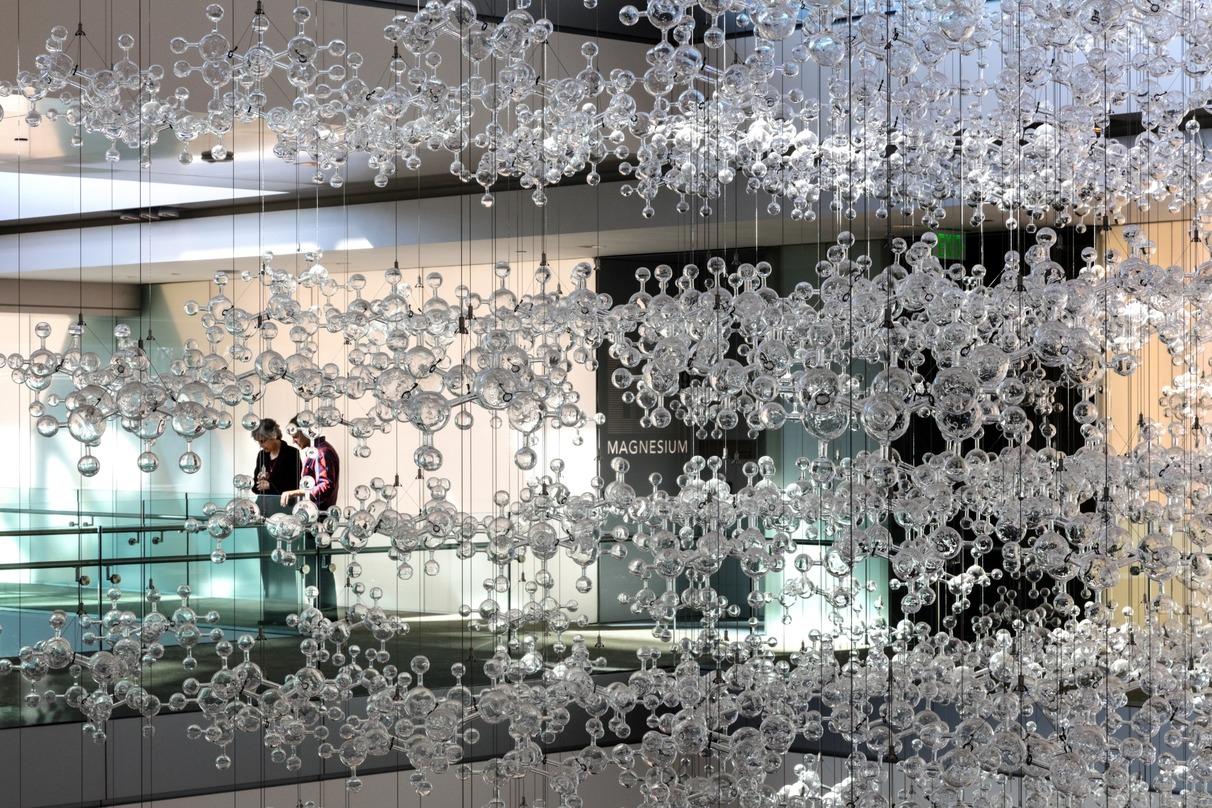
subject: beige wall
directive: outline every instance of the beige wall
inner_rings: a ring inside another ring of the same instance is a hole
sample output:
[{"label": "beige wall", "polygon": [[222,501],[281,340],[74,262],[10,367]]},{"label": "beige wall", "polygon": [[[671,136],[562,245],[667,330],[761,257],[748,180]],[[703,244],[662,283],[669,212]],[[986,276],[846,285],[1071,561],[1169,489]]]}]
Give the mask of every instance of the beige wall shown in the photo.
[{"label": "beige wall", "polygon": [[[170,432],[156,443],[161,469],[150,475],[139,472],[134,463],[139,443],[113,424],[94,453],[102,460],[101,472],[93,479],[82,478],[74,468],[82,449],[65,431],[50,440],[35,435],[28,411],[31,392],[6,380],[0,387],[0,440],[12,450],[9,461],[0,464],[0,493],[9,507],[51,507],[74,511],[80,499],[103,511],[138,511],[140,500],[152,500],[171,510],[187,492],[193,501],[225,501],[233,494],[232,474],[252,471],[257,447],[239,425],[245,404],[229,411],[235,426],[195,441],[194,448],[203,458],[203,469],[193,476],[182,473],[176,464],[185,444]],[[512,463],[521,438],[505,424],[492,430],[489,413],[471,406],[476,425],[464,432],[448,425],[435,442],[446,458],[439,475],[451,479],[450,499],[462,509],[481,515],[491,512],[494,491],[517,492],[526,475]],[[462,563],[450,551],[437,554],[442,574],[432,578],[423,575],[424,556],[413,554],[414,577],[406,582],[397,580],[395,564],[382,553],[364,556],[362,582],[385,589],[384,606],[434,613],[453,613],[461,603],[477,604],[484,598],[481,582],[496,572],[480,558]],[[398,471],[403,485],[395,507],[415,514],[426,494],[411,457],[419,441],[416,429],[398,425],[391,435],[375,434],[368,459],[354,457],[354,442],[342,428],[327,435],[342,458],[341,505],[355,504],[354,487],[378,475],[390,482]],[[218,290],[214,283],[190,282],[147,287],[148,310],[123,319],[143,334],[150,325],[157,340],[147,344],[156,370],[164,372],[186,338],[203,339],[201,319],[184,314],[184,303],[191,298],[202,304]],[[596,472],[596,434],[591,422],[581,433],[582,445],[574,445],[574,430],[544,428],[535,447],[540,462],[532,474],[547,473],[549,462],[558,456],[566,461],[565,482],[575,491],[585,491]],[[55,329],[50,346],[61,351],[78,302],[78,288],[70,295],[71,311],[49,309],[54,296],[43,295],[46,311],[23,304],[21,313],[0,311],[0,342],[5,352],[30,353],[35,323],[45,320]],[[10,560],[79,556],[78,542],[74,539],[9,539],[0,552]],[[483,295],[496,287],[491,265],[434,269],[444,275],[443,296],[453,301],[455,287],[462,282]],[[285,380],[272,384],[255,412],[285,422],[304,407]],[[577,599],[591,619],[596,617],[596,593],[580,596],[572,586],[581,568],[563,561],[553,572],[560,583],[555,594],[562,600]],[[203,589],[226,598],[240,588],[230,565],[209,568]],[[347,366],[343,338],[321,330],[317,360]],[[591,370],[576,368],[572,376],[590,419],[595,411],[595,377]],[[0,573],[0,581],[71,584],[69,573]],[[245,310],[258,311],[260,289],[253,284],[231,283],[226,289]],[[534,261],[518,263],[507,285],[519,295],[533,290]],[[112,321],[93,314],[85,318],[99,350],[112,332]],[[387,293],[381,273],[370,277],[363,296],[370,298]],[[564,291],[571,289],[570,272],[576,261],[563,261],[554,266]],[[353,417],[370,407],[368,395],[359,401],[337,403]],[[294,352],[285,327],[273,344],[284,356]],[[69,517],[58,517],[19,526],[66,525]],[[16,520],[0,514],[0,526],[17,527]],[[533,561],[513,574],[533,576]],[[333,303],[343,307],[350,296],[343,292]],[[92,289],[94,299],[111,297]],[[469,336],[457,354],[471,347]],[[162,581],[170,590],[180,581]],[[405,278],[415,283],[415,272]]]},{"label": "beige wall", "polygon": [[[1142,441],[1138,423],[1142,419],[1156,421],[1165,426],[1168,422],[1160,403],[1163,388],[1172,384],[1184,369],[1173,364],[1166,348],[1155,336],[1145,341],[1136,354],[1138,369],[1130,377],[1109,373],[1101,407],[1111,421],[1109,440],[1111,450],[1118,453],[1128,452]],[[1141,231],[1154,245],[1154,251],[1146,259],[1172,273],[1190,272],[1199,264],[1209,259],[1208,250],[1203,244],[1191,241],[1188,223],[1180,221],[1140,225]],[[1142,575],[1131,575],[1128,569],[1122,569],[1120,583],[1111,593],[1119,607],[1133,606],[1138,622],[1143,612],[1141,606],[1164,592],[1181,604],[1187,603],[1187,591],[1180,580],[1171,581],[1164,587]],[[1107,244],[1125,257],[1130,250],[1120,228],[1110,232]],[[1197,367],[1208,369],[1206,352],[1198,358]],[[1132,531],[1136,541],[1146,533],[1142,526]],[[1159,447],[1173,444],[1166,434],[1159,443]],[[1183,445],[1194,448],[1189,435]],[[1180,548],[1185,551],[1190,549],[1183,541]]]},{"label": "beige wall", "polygon": [[[574,430],[543,428],[535,448],[540,460],[534,472],[522,473],[512,461],[522,439],[505,423],[498,430],[490,426],[491,413],[471,405],[476,423],[466,432],[449,425],[434,441],[445,457],[442,469],[433,476],[447,477],[452,484],[448,498],[461,509],[483,515],[492,511],[492,494],[499,489],[516,493],[528,475],[547,473],[550,461],[558,457],[566,460],[565,482],[575,491],[589,490],[590,479],[596,474],[596,435],[592,423],[580,431],[581,445],[575,445]],[[451,552],[438,553],[442,574],[430,578],[421,573],[425,558],[415,553],[411,563],[417,573],[407,583],[396,580],[396,564],[382,554],[364,556],[362,581],[385,588],[384,605],[411,611],[451,613],[462,603],[478,604],[484,597],[481,582],[495,571],[479,556],[471,562],[460,562]],[[402,512],[416,512],[425,498],[424,480],[418,480],[412,456],[420,441],[417,429],[398,425],[390,435],[376,434],[369,442],[372,451],[368,459],[354,456],[355,441],[342,428],[328,434],[342,461],[340,505],[355,505],[354,487],[377,476],[391,482],[397,472],[403,485],[395,507]],[[197,445],[205,464],[197,479],[185,479],[176,468],[177,449],[162,452],[163,468],[151,476],[152,487],[191,487],[230,496],[232,473],[253,471],[257,446],[238,424],[246,406],[242,405],[231,412],[236,427]],[[164,316],[179,339],[200,333],[200,320],[184,315],[185,301],[192,299],[202,304],[218,290],[214,283],[192,282],[156,286],[151,290],[157,329],[165,330]],[[455,287],[462,282],[475,292],[487,295],[497,284],[490,265],[479,265],[468,268],[434,268],[443,275],[442,297],[453,301]],[[255,406],[257,414],[284,423],[307,405],[296,397],[287,381],[271,384],[264,399]],[[580,596],[572,586],[581,568],[564,561],[553,572],[560,584],[555,595],[562,600],[577,599],[592,619],[596,616],[596,593]],[[318,362],[348,367],[343,337],[320,330]],[[582,407],[592,420],[596,397],[594,372],[577,366],[571,377],[582,398]],[[533,261],[517,265],[507,284],[518,295],[535,290]],[[226,292],[245,310],[258,311],[260,287],[242,283]],[[369,394],[358,401],[337,402],[349,418],[363,414],[374,403]],[[382,274],[370,276],[362,297],[369,299],[388,293]],[[576,261],[562,261],[552,266],[565,292],[571,289],[570,272]],[[272,346],[286,357],[294,351],[285,326]],[[470,337],[462,337],[454,356],[473,346]],[[342,292],[332,303],[342,308],[353,295]],[[514,574],[534,575],[532,561]],[[306,303],[323,301],[314,291]],[[415,283],[415,273],[405,273],[406,280]],[[414,294],[414,306],[422,298]]]}]

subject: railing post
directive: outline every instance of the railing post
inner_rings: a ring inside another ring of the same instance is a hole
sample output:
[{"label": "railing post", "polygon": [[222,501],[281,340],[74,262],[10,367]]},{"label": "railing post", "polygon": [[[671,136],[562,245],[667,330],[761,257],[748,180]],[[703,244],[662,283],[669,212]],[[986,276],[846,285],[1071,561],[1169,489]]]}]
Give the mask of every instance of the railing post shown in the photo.
[{"label": "railing post", "polygon": [[97,553],[98,565],[98,615],[101,616],[104,612],[104,590],[105,586],[104,582],[108,579],[103,566],[104,562],[104,532],[102,526],[97,525],[97,533],[98,549]]}]

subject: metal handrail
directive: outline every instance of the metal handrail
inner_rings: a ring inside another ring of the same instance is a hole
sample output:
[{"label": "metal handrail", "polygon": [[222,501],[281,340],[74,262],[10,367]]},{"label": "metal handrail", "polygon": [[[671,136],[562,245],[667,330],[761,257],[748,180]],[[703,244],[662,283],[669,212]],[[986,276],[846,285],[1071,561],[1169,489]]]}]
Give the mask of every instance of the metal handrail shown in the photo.
[{"label": "metal handrail", "polygon": [[[0,564],[0,572],[7,571],[34,569],[74,568],[96,566],[108,566],[108,567],[201,562],[211,563],[210,554],[176,554],[165,556],[108,557],[101,559],[74,559],[67,561],[47,561]],[[225,561],[271,558],[272,552],[247,551],[226,554]],[[339,546],[315,550],[310,548],[296,555],[307,557],[317,555],[349,555],[351,551]],[[358,551],[359,555],[385,553],[393,548],[384,547],[367,547]],[[450,546],[436,549],[454,549]]]},{"label": "metal handrail", "polygon": [[0,531],[0,538],[23,538],[62,535],[89,535],[127,533],[175,533],[183,532],[183,526],[109,526],[81,525],[59,528],[32,528]]},{"label": "metal handrail", "polygon": [[[226,499],[221,492],[198,493],[176,492],[169,496],[159,497],[148,491],[129,491],[124,493],[137,496],[137,511],[104,510],[101,502],[96,503],[96,507],[88,507],[85,502],[86,492],[80,488],[74,491],[76,501],[73,507],[50,507],[8,506],[0,507],[0,514],[27,514],[41,516],[59,516],[98,519],[135,519],[141,522],[148,520],[163,521],[184,521],[195,514],[190,514],[191,506],[216,498]],[[182,505],[184,513],[148,513],[149,509],[157,501]],[[41,489],[32,489],[26,494],[30,494]]]},{"label": "metal handrail", "polygon": [[0,513],[24,514],[52,516],[73,516],[78,517],[82,515],[94,518],[120,518],[143,519],[170,521],[182,521],[190,517],[185,514],[145,514],[133,512],[107,511],[100,511],[89,509],[78,509],[72,510],[28,508],[0,507]]},{"label": "metal handrail", "polygon": [[[76,568],[94,566],[128,566],[148,564],[211,562],[210,553],[193,554],[110,556],[10,563],[0,563],[0,572],[36,569]],[[125,534],[144,534],[185,533],[184,527],[130,526],[77,526],[66,528],[43,528],[0,531],[0,538],[42,537],[58,535],[86,535],[100,537],[104,535]],[[302,557],[320,555],[350,555],[354,553],[337,543],[323,548],[309,548],[297,554]],[[272,551],[227,552],[225,560],[248,560],[272,557]],[[435,548],[419,547],[414,552],[433,552],[456,549],[459,542],[452,541]],[[357,554],[382,554],[394,549],[388,545],[364,547]],[[487,542],[472,542],[477,548],[487,547]]]}]

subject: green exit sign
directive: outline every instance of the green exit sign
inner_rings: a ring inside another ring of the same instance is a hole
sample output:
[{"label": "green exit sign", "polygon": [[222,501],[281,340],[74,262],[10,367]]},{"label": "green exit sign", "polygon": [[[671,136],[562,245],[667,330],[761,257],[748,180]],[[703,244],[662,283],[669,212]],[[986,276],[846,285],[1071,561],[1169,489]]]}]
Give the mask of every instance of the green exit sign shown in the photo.
[{"label": "green exit sign", "polygon": [[965,256],[965,239],[963,233],[936,232],[938,241],[935,251],[937,258],[944,260],[953,260],[962,261]]}]

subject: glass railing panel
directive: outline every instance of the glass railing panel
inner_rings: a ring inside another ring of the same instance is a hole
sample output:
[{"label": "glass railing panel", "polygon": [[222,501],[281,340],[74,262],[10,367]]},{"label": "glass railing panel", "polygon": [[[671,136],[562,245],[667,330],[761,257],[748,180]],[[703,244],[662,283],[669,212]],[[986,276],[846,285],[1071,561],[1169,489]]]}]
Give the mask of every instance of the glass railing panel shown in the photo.
[{"label": "glass railing panel", "polygon": [[[187,583],[192,589],[191,605],[201,616],[213,610],[229,640],[246,633],[258,638],[257,660],[277,682],[300,666],[299,635],[285,624],[286,613],[298,610],[306,584],[316,582],[315,569],[331,562],[338,605],[343,609],[359,599],[355,587],[365,584],[360,600],[405,619],[409,630],[387,643],[393,661],[403,667],[419,652],[430,657],[433,687],[447,682],[450,664],[461,661],[477,678],[496,644],[513,641],[548,649],[581,633],[610,670],[635,669],[637,648],[654,643],[645,614],[623,621],[604,620],[599,611],[600,581],[590,593],[579,593],[573,583],[583,570],[560,553],[547,567],[558,584],[549,594],[564,605],[576,601],[575,619],[563,632],[525,624],[514,635],[494,634],[472,624],[481,621],[480,606],[491,596],[502,610],[525,608],[540,567],[533,558],[502,571],[480,551],[471,559],[461,559],[452,546],[414,551],[402,560],[388,554],[388,538],[376,535],[356,559],[339,546],[324,552],[300,551],[300,564],[311,568],[310,579],[265,557],[275,548],[257,528],[241,528],[221,543],[227,558],[220,564],[210,560],[217,543],[205,532],[186,534],[181,527],[184,515],[201,515],[205,501],[226,502],[224,495],[155,496],[133,502],[124,497],[84,498],[71,507],[31,508],[30,504],[62,506],[64,495],[36,490],[21,493],[21,506],[0,513],[0,625],[0,656],[13,657],[20,648],[51,636],[47,615],[60,608],[72,616],[64,633],[82,652],[78,611],[97,617],[110,608],[109,589],[121,590],[118,606],[142,619],[150,610],[144,595],[152,582],[163,593],[159,611],[169,618],[178,607],[177,586]],[[773,604],[766,612],[767,630],[780,639],[779,653],[796,650],[805,637],[779,631],[780,617],[794,614],[794,625],[828,632],[823,613],[813,613],[810,601]],[[149,675],[166,696],[182,679],[180,660],[184,652],[171,637],[165,637],[166,655]],[[0,709],[0,726],[56,719],[57,712]],[[886,588],[886,569],[875,564],[867,576],[877,585],[861,599],[872,600]],[[216,663],[212,649],[201,648],[199,678]],[[689,637],[702,628],[690,620],[677,626],[678,637]],[[768,584],[780,589],[795,569],[790,556],[782,580],[773,575]],[[20,675],[13,675],[0,682],[2,688],[24,688]],[[365,648],[378,646],[368,635],[356,635],[353,642]],[[486,591],[484,584],[503,574],[499,593]],[[615,589],[635,591],[637,579],[620,582]],[[349,579],[352,564],[360,566],[361,576]],[[819,549],[810,549],[814,565],[820,563]],[[470,616],[459,613],[464,603],[472,606]]]}]

